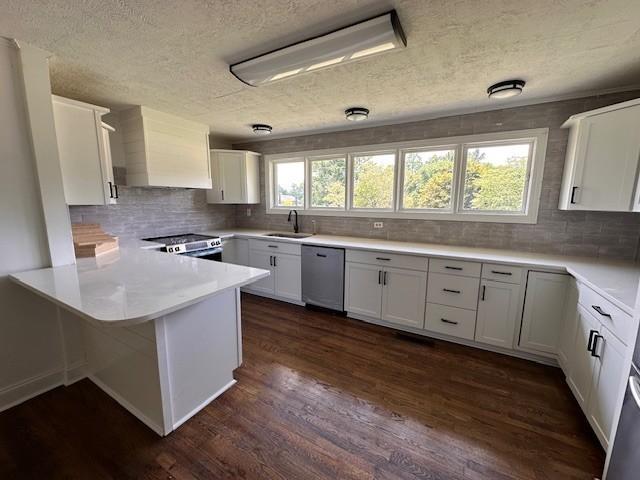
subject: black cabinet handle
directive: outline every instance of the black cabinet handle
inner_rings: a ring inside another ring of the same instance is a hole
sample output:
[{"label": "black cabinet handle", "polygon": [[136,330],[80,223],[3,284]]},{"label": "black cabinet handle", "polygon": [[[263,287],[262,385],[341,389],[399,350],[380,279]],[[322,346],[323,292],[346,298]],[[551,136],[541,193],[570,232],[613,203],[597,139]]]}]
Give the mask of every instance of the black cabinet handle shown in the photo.
[{"label": "black cabinet handle", "polygon": [[221,193],[221,198],[223,202],[224,200],[224,191],[222,188]]},{"label": "black cabinet handle", "polygon": [[316,256],[320,257],[325,258],[328,256],[325,254],[316,253]]},{"label": "black cabinet handle", "polygon": [[382,271],[380,269],[378,272],[378,284],[382,284],[382,278],[381,280],[382,275]]},{"label": "black cabinet handle", "polygon": [[113,191],[113,183],[110,181],[108,182],[110,194],[110,198],[114,198]]},{"label": "black cabinet handle", "polygon": [[387,273],[386,270],[383,274],[383,285],[387,285]]},{"label": "black cabinet handle", "polygon": [[570,201],[571,204],[575,204],[576,203],[575,199],[575,195],[576,191],[578,188],[577,186],[573,186],[572,189]]},{"label": "black cabinet handle", "polygon": [[593,338],[597,331],[592,329],[590,332],[588,341],[587,350],[592,353],[592,348]]},{"label": "black cabinet handle", "polygon": [[269,248],[278,248],[278,246],[276,245],[268,245]]},{"label": "black cabinet handle", "polygon": [[484,301],[485,301],[486,287],[486,285],[483,285],[482,287],[482,291],[481,300]]},{"label": "black cabinet handle", "polygon": [[491,270],[491,273],[500,275],[504,275],[511,276],[512,274],[512,272],[508,272],[493,270]]},{"label": "black cabinet handle", "polygon": [[270,256],[270,261],[269,259],[270,263],[270,266],[273,266],[273,256]]},{"label": "black cabinet handle", "polygon": [[446,266],[443,268],[447,269],[459,271],[462,271],[463,269],[462,267]]},{"label": "black cabinet handle", "polygon": [[597,332],[593,338],[593,343],[591,351],[591,356],[596,358],[600,358],[600,355],[596,353],[597,345],[599,337],[600,338],[604,338],[603,336],[598,333]]},{"label": "black cabinet handle", "polygon": [[376,257],[376,260],[383,261],[389,261],[392,259],[388,258],[380,257]]},{"label": "black cabinet handle", "polygon": [[460,322],[456,321],[452,321],[444,318],[441,318],[440,321],[449,324],[456,325]]},{"label": "black cabinet handle", "polygon": [[277,257],[275,256],[273,256],[273,266],[276,267],[277,267]]},{"label": "black cabinet handle", "polygon": [[592,305],[592,308],[598,313],[602,316],[609,318],[612,318],[610,314],[603,311],[601,307],[597,305]]},{"label": "black cabinet handle", "polygon": [[459,290],[454,290],[445,288],[441,289],[446,292],[459,294],[462,292]]},{"label": "black cabinet handle", "polygon": [[115,196],[116,199],[119,198],[118,185],[116,184],[114,184]]}]

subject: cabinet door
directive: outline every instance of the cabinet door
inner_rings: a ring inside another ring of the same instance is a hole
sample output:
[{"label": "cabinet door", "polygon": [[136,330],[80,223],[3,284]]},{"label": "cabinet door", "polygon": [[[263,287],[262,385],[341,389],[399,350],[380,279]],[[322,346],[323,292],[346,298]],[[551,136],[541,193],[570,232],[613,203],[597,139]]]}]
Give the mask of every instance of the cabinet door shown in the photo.
[{"label": "cabinet door", "polygon": [[274,256],[275,270],[275,295],[296,301],[301,301],[301,260],[300,256],[279,254]]},{"label": "cabinet door", "polygon": [[223,250],[222,253],[222,261],[225,263],[230,263],[235,264],[237,263],[236,252],[236,240],[232,238],[230,239],[223,240],[222,245]]},{"label": "cabinet door", "polygon": [[244,162],[245,154],[242,152],[217,152],[219,164],[220,174],[222,180],[221,191],[221,203],[243,203],[245,190],[244,185]]},{"label": "cabinet door", "polygon": [[345,264],[345,310],[349,312],[376,318],[381,318],[382,290],[382,269],[378,266],[347,262]]},{"label": "cabinet door", "polygon": [[249,243],[248,239],[243,239],[237,238],[234,239],[235,245],[235,259],[237,264],[242,265],[249,266]]},{"label": "cabinet door", "polygon": [[585,210],[620,211],[630,211],[632,206],[640,149],[640,136],[637,131],[640,120],[640,105],[588,117],[580,122],[575,163],[575,173],[572,187],[577,187],[574,197],[575,202],[569,208]]},{"label": "cabinet door", "polygon": [[594,338],[592,350],[597,357],[594,362],[592,389],[589,400],[588,415],[595,432],[606,450],[608,446],[618,397],[623,389],[623,378],[626,379],[626,372],[624,368],[625,347],[614,335],[605,328],[601,328]]},{"label": "cabinet door", "polygon": [[558,345],[558,361],[566,376],[568,376],[571,368],[571,359],[574,346],[577,324],[577,314],[578,292],[575,281],[572,277],[568,284],[568,288],[562,327],[561,327]]},{"label": "cabinet door", "polygon": [[588,348],[589,341],[592,336],[591,332],[596,332],[599,326],[595,318],[580,305],[578,305],[577,312],[576,333],[569,363],[571,366],[569,375],[567,377],[567,382],[580,406],[586,412],[591,390],[594,367],[594,358]]},{"label": "cabinet door", "polygon": [[475,340],[479,342],[506,348],[513,348],[513,342],[518,314],[518,307],[521,285],[483,280],[480,289],[480,298],[478,304]]},{"label": "cabinet door", "polygon": [[254,291],[263,293],[274,294],[275,290],[275,284],[274,267],[272,266],[273,260],[273,256],[267,252],[252,250],[249,253],[249,266],[271,271],[270,276],[259,280],[248,285],[247,288]]},{"label": "cabinet door", "polygon": [[419,328],[424,328],[427,276],[427,272],[393,268],[385,268],[383,272],[382,309],[382,319],[389,322]]},{"label": "cabinet door", "polygon": [[544,355],[556,356],[559,333],[562,326],[568,280],[568,275],[530,271],[528,275],[524,310],[523,315],[519,343],[520,348]]},{"label": "cabinet door", "polygon": [[[68,205],[104,205],[111,202],[111,196],[109,192],[109,178],[105,178],[105,174],[109,174],[106,164],[108,151],[105,146],[100,116],[95,110],[76,104],[66,103],[64,99],[53,98],[53,110],[65,198]],[[112,163],[109,157],[108,164]]]},{"label": "cabinet door", "polygon": [[207,203],[222,203],[223,177],[218,154],[211,150],[210,159],[210,165],[212,184],[212,188],[206,190]]}]

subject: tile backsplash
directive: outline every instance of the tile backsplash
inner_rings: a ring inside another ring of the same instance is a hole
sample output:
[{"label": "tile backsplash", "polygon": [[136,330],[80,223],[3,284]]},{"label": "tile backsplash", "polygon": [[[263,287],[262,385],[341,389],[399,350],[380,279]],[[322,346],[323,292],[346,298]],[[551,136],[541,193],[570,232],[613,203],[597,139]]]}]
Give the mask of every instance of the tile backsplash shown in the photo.
[{"label": "tile backsplash", "polygon": [[[335,216],[300,216],[301,230],[311,232],[313,220],[319,233],[468,246],[514,249],[515,250],[635,260],[638,256],[638,246],[640,239],[640,214],[628,213],[560,211],[557,207],[567,144],[568,130],[559,128],[569,115],[640,97],[640,91],[635,91],[539,104],[407,123],[237,144],[233,147],[271,154],[443,137],[535,128],[549,128],[549,133],[538,222],[532,225],[496,223],[376,218],[351,218]],[[264,166],[261,161],[261,204],[252,206],[252,216],[246,216],[246,206],[237,206],[236,225],[248,228],[291,229],[284,214],[266,214],[264,184]],[[373,229],[373,221],[384,221],[384,229]]]}]

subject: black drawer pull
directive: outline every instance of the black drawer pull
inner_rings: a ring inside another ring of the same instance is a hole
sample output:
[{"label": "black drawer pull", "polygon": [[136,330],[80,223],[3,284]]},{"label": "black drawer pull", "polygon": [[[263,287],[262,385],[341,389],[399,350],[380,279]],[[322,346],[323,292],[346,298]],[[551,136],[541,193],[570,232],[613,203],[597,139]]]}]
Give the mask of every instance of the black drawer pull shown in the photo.
[{"label": "black drawer pull", "polygon": [[602,310],[602,309],[600,306],[596,305],[592,305],[592,308],[598,313],[603,316],[611,319],[612,318],[611,315]]},{"label": "black drawer pull", "polygon": [[325,258],[328,256],[325,254],[316,253],[316,256]]},{"label": "black drawer pull", "polygon": [[593,354],[592,349],[593,338],[597,331],[598,330],[590,330],[590,331],[587,348],[588,351]]},{"label": "black drawer pull", "polygon": [[392,259],[388,258],[380,257],[376,257],[376,260],[383,261],[389,261]]},{"label": "black drawer pull", "polygon": [[512,272],[508,272],[493,270],[491,270],[491,273],[500,275],[504,275],[511,276],[512,274]]},{"label": "black drawer pull", "polygon": [[444,318],[440,318],[441,322],[454,325],[456,325],[460,322],[454,321],[452,321]]},{"label": "black drawer pull", "polygon": [[446,266],[445,265],[445,269],[455,270],[460,271],[464,270],[463,269],[462,267]]},{"label": "black drawer pull", "polygon": [[269,248],[278,248],[278,246],[276,245],[268,245]]},{"label": "black drawer pull", "polygon": [[443,291],[447,292],[452,293],[460,294],[462,292],[459,290],[455,290],[444,288],[443,287]]},{"label": "black drawer pull", "polygon": [[600,358],[600,355],[596,353],[598,339],[600,338],[604,339],[604,337],[598,333],[597,332],[593,338],[593,343],[591,351],[591,356],[595,357],[596,358]]},{"label": "black drawer pull", "polygon": [[576,203],[575,198],[576,190],[580,187],[574,186],[573,186],[571,191],[571,195],[570,202],[571,204],[575,204]]}]

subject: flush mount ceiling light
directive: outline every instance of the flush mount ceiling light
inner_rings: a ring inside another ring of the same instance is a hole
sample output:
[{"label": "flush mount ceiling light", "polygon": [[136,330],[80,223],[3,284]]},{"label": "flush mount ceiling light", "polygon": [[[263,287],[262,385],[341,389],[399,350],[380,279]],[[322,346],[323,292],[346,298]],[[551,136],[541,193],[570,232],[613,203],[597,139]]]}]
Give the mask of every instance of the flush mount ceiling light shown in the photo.
[{"label": "flush mount ceiling light", "polygon": [[273,128],[269,125],[263,124],[255,124],[251,126],[253,131],[256,135],[260,135],[262,136],[271,134]]},{"label": "flush mount ceiling light", "polygon": [[395,10],[390,12],[350,26],[264,54],[230,66],[231,73],[248,85],[257,86],[335,65],[354,61],[387,51],[406,47],[406,39]]},{"label": "flush mount ceiling light", "polygon": [[345,113],[347,120],[354,121],[358,121],[367,120],[369,113],[369,109],[362,107],[353,107],[345,110]]},{"label": "flush mount ceiling light", "polygon": [[488,97],[496,99],[503,99],[513,97],[521,94],[523,89],[525,85],[525,81],[521,80],[509,80],[494,84],[487,89]]}]

